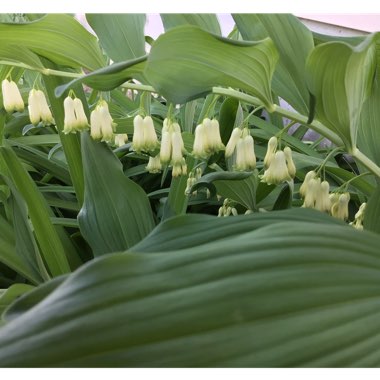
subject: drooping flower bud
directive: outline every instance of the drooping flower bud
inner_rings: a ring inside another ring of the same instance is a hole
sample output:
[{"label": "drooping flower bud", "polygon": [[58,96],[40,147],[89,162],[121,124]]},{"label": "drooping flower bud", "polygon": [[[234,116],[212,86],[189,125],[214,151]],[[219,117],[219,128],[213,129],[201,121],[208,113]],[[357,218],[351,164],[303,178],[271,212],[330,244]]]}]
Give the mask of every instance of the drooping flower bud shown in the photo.
[{"label": "drooping flower bud", "polygon": [[172,174],[173,177],[177,177],[181,175],[186,175],[187,173],[187,167],[186,162],[184,158],[182,158],[180,162],[173,163],[173,167]]},{"label": "drooping flower bud", "polygon": [[147,167],[146,165],[146,170],[150,173],[157,173],[161,172],[162,168],[159,154],[154,157],[149,157],[149,161]]},{"label": "drooping flower bud", "polygon": [[320,190],[320,187],[321,183],[320,178],[310,178],[307,184],[307,188],[305,189],[304,202],[302,207],[313,208],[315,208],[317,198],[318,198]]},{"label": "drooping flower bud", "polygon": [[309,171],[306,175],[302,184],[299,190],[300,195],[304,198],[306,194],[308,187],[309,182],[310,180],[315,178],[317,174],[316,173],[315,171]]},{"label": "drooping flower bud", "polygon": [[75,98],[73,101],[74,109],[75,113],[76,121],[75,129],[79,130],[83,130],[88,129],[88,120],[86,114],[85,114],[82,102],[79,98]]},{"label": "drooping flower bud", "polygon": [[167,131],[163,131],[161,141],[160,156],[160,160],[162,164],[167,164],[170,162],[171,158],[172,148],[171,137],[171,133]]},{"label": "drooping flower bud", "polygon": [[340,194],[338,200],[334,203],[332,204],[331,209],[331,215],[337,218],[342,220],[346,220],[348,217],[348,206],[350,199],[350,195],[347,191],[346,193]]},{"label": "drooping flower bud", "polygon": [[207,152],[208,144],[208,136],[206,130],[205,124],[203,123],[197,126],[195,130],[195,135],[193,147],[193,151],[192,153],[196,159],[197,158],[206,159],[208,156],[208,150]]},{"label": "drooping flower bud", "polygon": [[91,137],[94,139],[101,139],[101,141],[111,142],[113,140],[114,126],[113,120],[109,112],[108,105],[105,101],[100,101],[96,107],[92,112],[90,116],[91,132]]},{"label": "drooping flower bud", "polygon": [[320,184],[315,201],[315,209],[316,209],[323,212],[329,212],[331,208],[331,203],[329,195],[329,191],[330,187],[328,181],[324,181]]},{"label": "drooping flower bud", "polygon": [[114,144],[119,147],[123,146],[128,140],[128,135],[126,134],[116,134],[114,137]]},{"label": "drooping flower bud", "polygon": [[286,181],[290,181],[291,179],[287,168],[285,155],[283,151],[280,150],[275,153],[274,158],[270,160],[270,164],[267,170],[265,171],[262,180],[268,184],[274,184],[276,185]]},{"label": "drooping flower bud", "polygon": [[2,82],[3,105],[5,110],[10,113],[16,111],[22,112],[24,109],[24,103],[20,92],[17,85],[14,81],[9,81],[5,78]]},{"label": "drooping flower bud", "polygon": [[292,151],[290,147],[285,147],[284,149],[284,153],[286,158],[286,162],[289,174],[292,177],[290,178],[294,178],[296,173],[296,168],[293,161],[292,156]]},{"label": "drooping flower bud", "polygon": [[246,170],[251,170],[255,169],[256,165],[256,158],[254,150],[254,141],[252,136],[251,135],[247,135],[244,139],[244,145],[246,165]]},{"label": "drooping flower bud", "polygon": [[74,100],[69,96],[67,97],[66,97],[63,103],[64,107],[64,130],[63,130],[65,134],[71,133],[75,128],[77,124],[74,107]]},{"label": "drooping flower bud", "polygon": [[265,169],[269,168],[270,164],[274,158],[278,143],[277,138],[274,136],[272,136],[269,140],[268,142],[266,156],[265,154],[264,161],[264,167]]},{"label": "drooping flower bud", "polygon": [[242,134],[242,130],[239,128],[234,128],[234,129],[231,134],[230,138],[227,144],[225,151],[225,157],[227,158],[232,156],[235,150],[236,144],[237,146],[238,141]]},{"label": "drooping flower bud", "polygon": [[144,150],[148,151],[152,151],[156,149],[158,145],[159,145],[157,135],[154,126],[153,120],[150,116],[146,116],[143,121],[144,139]]},{"label": "drooping flower bud", "polygon": [[172,156],[171,158],[172,166],[181,162],[183,157],[182,154],[183,146],[183,142],[182,137],[180,132],[173,132],[171,136],[172,152]]},{"label": "drooping flower bud", "polygon": [[351,225],[355,228],[359,230],[363,230],[363,225],[364,215],[366,207],[366,203],[362,203],[359,208],[359,209],[355,215],[355,218],[353,222],[349,223]]},{"label": "drooping flower bud", "polygon": [[144,144],[144,119],[139,115],[138,115],[134,117],[133,123],[134,129],[132,141],[132,146],[133,150],[139,153],[143,150]]},{"label": "drooping flower bud", "polygon": [[32,89],[29,94],[28,103],[28,108],[30,120],[33,125],[37,125],[41,120],[45,124],[50,124],[54,123],[54,120],[50,110],[45,96],[43,92],[39,90]]}]

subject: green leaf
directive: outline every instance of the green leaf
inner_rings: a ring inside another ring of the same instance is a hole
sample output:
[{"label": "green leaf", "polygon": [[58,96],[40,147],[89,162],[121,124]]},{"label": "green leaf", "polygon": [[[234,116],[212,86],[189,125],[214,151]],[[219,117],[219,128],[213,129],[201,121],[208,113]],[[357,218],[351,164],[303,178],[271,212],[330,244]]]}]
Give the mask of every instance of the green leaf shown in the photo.
[{"label": "green leaf", "polygon": [[292,204],[293,197],[294,183],[292,182],[286,182],[283,186],[279,195],[275,203],[274,202],[273,210],[282,210],[286,209],[291,208]]},{"label": "green leaf", "polygon": [[17,298],[35,288],[34,287],[34,286],[26,284],[14,284],[9,287],[4,293],[0,294],[0,325],[1,323],[1,319],[3,318],[3,314],[10,304],[12,304]]},{"label": "green leaf", "polygon": [[363,224],[365,229],[378,233],[380,233],[380,222],[379,224],[380,216],[380,187],[377,187],[369,199],[365,209],[364,215],[364,219]]},{"label": "green leaf", "polygon": [[272,41],[268,39],[257,42],[249,42],[235,41],[215,36],[204,31],[197,27],[185,25],[172,29],[159,37],[155,42],[150,52],[145,70],[146,76],[155,89],[171,102],[180,103],[202,96],[211,91],[213,86],[223,86],[239,88],[259,98],[269,110],[273,109],[270,88],[271,79],[278,57],[277,52]]},{"label": "green leaf", "polygon": [[17,189],[24,199],[28,207],[28,211],[41,252],[51,275],[55,276],[69,272],[71,271],[60,239],[56,230],[49,220],[50,214],[50,210],[34,182],[22,165],[16,155],[10,147],[0,147],[0,153],[7,165],[11,177]]},{"label": "green leaf", "polygon": [[95,32],[99,39],[100,43],[110,58],[115,62],[128,60],[140,57],[146,54],[145,49],[145,41],[144,30],[146,19],[145,14],[86,14],[86,18],[89,24]]},{"label": "green leaf", "polygon": [[357,135],[363,104],[371,92],[376,66],[376,40],[379,34],[370,34],[359,46],[351,46],[343,42],[332,42],[319,45],[313,50],[308,59],[306,67],[307,73],[307,81],[310,92],[316,97],[316,117],[331,130],[341,137],[348,151],[352,151],[356,147]]},{"label": "green leaf", "polygon": [[288,14],[234,14],[233,17],[244,39],[249,40],[255,40],[264,38],[269,36],[273,41],[280,55],[280,60],[275,72],[272,85],[275,93],[285,100],[301,113],[308,114],[309,94],[305,81],[305,63],[308,55],[314,47],[313,37],[311,31],[295,16]]},{"label": "green leaf", "polygon": [[[191,248],[156,254],[131,253],[109,255],[90,263],[69,277],[42,301],[6,324],[0,330],[0,364],[5,367],[35,366],[66,367],[208,367],[313,367],[376,366],[380,356],[376,349],[380,342],[377,332],[380,327],[379,285],[380,259],[378,247],[380,240],[378,235],[368,232],[360,232],[343,225],[288,221],[266,226]],[[204,217],[204,222],[197,222],[206,231],[218,218]],[[173,218],[172,230],[179,237],[186,235],[182,225],[176,225]],[[195,236],[189,235],[186,240],[191,241]]]},{"label": "green leaf", "polygon": [[0,24],[0,44],[5,51],[9,47],[11,53],[14,52],[15,46],[22,48],[16,58],[23,62],[23,58],[28,60],[27,64],[31,64],[31,53],[25,53],[25,49],[29,49],[33,53],[37,54],[44,57],[57,64],[77,68],[84,67],[88,69],[93,70],[103,66],[104,61],[95,37],[90,33],[77,21],[71,16],[63,14],[49,14],[36,21],[22,24]]},{"label": "green leaf", "polygon": [[226,146],[233,130],[239,105],[239,101],[233,98],[227,98],[223,103],[220,109],[219,118],[220,132],[222,141]]},{"label": "green leaf", "polygon": [[154,228],[154,221],[148,198],[142,188],[123,174],[122,165],[106,144],[93,141],[89,134],[85,132],[82,135],[82,154],[84,169],[85,189],[84,204],[78,216],[79,225],[82,234],[91,247],[95,256],[107,253],[125,250],[138,242],[148,234]]},{"label": "green leaf", "polygon": [[220,36],[221,32],[220,26],[216,14],[207,14],[161,14],[161,17],[165,30],[166,31],[174,27],[185,25],[191,25],[198,26],[206,31]]},{"label": "green leaf", "polygon": [[55,93],[56,97],[60,97],[69,89],[78,84],[83,83],[95,89],[106,91],[112,90],[131,78],[142,79],[143,77],[143,71],[145,67],[145,62],[148,56],[144,56],[136,59],[123,62],[119,62],[103,68],[94,71],[89,74],[77,78],[66,84],[61,85],[56,88]]}]

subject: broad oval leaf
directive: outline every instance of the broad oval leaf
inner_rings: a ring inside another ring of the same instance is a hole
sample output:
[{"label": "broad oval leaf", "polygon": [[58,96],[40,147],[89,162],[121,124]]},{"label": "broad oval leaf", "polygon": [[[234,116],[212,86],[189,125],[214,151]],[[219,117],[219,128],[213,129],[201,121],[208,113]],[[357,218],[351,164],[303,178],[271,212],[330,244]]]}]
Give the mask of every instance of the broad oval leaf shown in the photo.
[{"label": "broad oval leaf", "polygon": [[145,14],[86,14],[86,19],[98,37],[102,46],[110,58],[115,62],[123,61],[137,58],[145,55],[145,39],[144,30],[146,19]]},{"label": "broad oval leaf", "polygon": [[[380,342],[377,332],[380,327],[379,313],[380,258],[378,248],[380,240],[377,234],[356,231],[346,226],[287,221],[283,223],[276,223],[245,233],[239,233],[229,238],[174,252],[153,254],[131,253],[110,255],[90,263],[69,277],[42,301],[0,329],[0,366],[57,366],[188,367],[212,367],[359,366],[375,366],[380,358],[376,348]],[[173,227],[179,236],[185,233],[182,226]],[[207,217],[203,228],[208,228],[210,221]]]},{"label": "broad oval leaf", "polygon": [[368,97],[372,88],[376,66],[376,40],[380,34],[369,35],[360,45],[352,46],[342,42],[331,42],[319,45],[311,53],[307,61],[307,81],[310,91],[316,99],[316,117],[330,129],[341,137],[348,151],[352,152],[356,147],[357,135],[363,104]]},{"label": "broad oval leaf", "polygon": [[154,227],[153,215],[147,196],[142,188],[124,175],[121,163],[105,143],[94,142],[88,133],[82,133],[82,152],[84,171],[85,189],[83,206],[78,216],[79,226],[82,234],[93,250],[95,256],[127,249],[137,243],[149,233]]},{"label": "broad oval leaf", "polygon": [[[84,67],[88,69],[94,70],[104,65],[104,60],[95,37],[90,33],[77,21],[71,16],[63,14],[49,14],[34,22],[19,24],[0,24],[0,44],[4,50],[9,46],[11,50],[15,46],[20,46],[22,50],[18,58],[23,62],[22,58],[26,58],[25,54],[23,50],[26,48],[37,54],[47,58],[56,64],[79,68]],[[26,63],[30,64],[30,57]]]},{"label": "broad oval leaf", "polygon": [[204,14],[206,13],[198,14],[173,14],[160,14],[164,27],[166,31],[174,27],[182,25],[191,25],[198,26],[206,31],[221,36],[221,31],[217,16],[214,14]]},{"label": "broad oval leaf", "polygon": [[256,42],[249,42],[235,41],[219,37],[204,31],[198,27],[185,25],[170,30],[156,40],[150,52],[145,70],[146,77],[154,88],[171,102],[182,103],[201,96],[211,91],[213,86],[222,86],[238,88],[258,97],[269,110],[273,109],[270,85],[274,69],[278,58],[278,54],[272,41],[268,39]]}]

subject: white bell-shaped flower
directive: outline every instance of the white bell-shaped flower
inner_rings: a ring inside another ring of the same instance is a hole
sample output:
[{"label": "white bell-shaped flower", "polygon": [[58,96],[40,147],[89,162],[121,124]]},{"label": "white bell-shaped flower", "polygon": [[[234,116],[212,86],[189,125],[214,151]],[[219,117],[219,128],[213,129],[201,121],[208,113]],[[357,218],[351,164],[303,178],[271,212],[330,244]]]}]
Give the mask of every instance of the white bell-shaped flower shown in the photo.
[{"label": "white bell-shaped flower", "polygon": [[246,170],[251,170],[255,169],[256,165],[256,158],[254,150],[254,141],[252,135],[248,135],[244,137],[244,145],[246,165]]},{"label": "white bell-shaped flower", "polygon": [[162,166],[160,160],[160,156],[159,154],[154,157],[149,157],[149,161],[146,167],[146,170],[150,173],[157,173],[161,172],[162,168]]},{"label": "white bell-shaped flower", "polygon": [[291,180],[286,163],[286,159],[285,155],[283,151],[280,150],[275,153],[274,158],[270,162],[268,169],[264,173],[263,177],[263,181],[269,184],[274,184],[276,185],[286,181],[290,181]]},{"label": "white bell-shaped flower", "polygon": [[348,217],[348,206],[350,199],[350,194],[348,192],[340,194],[338,200],[334,203],[332,204],[331,209],[331,215],[337,218],[342,220],[346,220]]},{"label": "white bell-shaped flower", "polygon": [[329,191],[330,187],[328,181],[324,181],[320,184],[319,189],[315,201],[315,209],[316,209],[323,212],[329,212],[331,208],[331,203],[329,195]]},{"label": "white bell-shaped flower", "polygon": [[183,155],[182,154],[183,142],[182,137],[180,132],[173,132],[171,136],[172,150],[172,154],[171,161],[172,165],[178,164],[178,163],[182,162]]},{"label": "white bell-shaped flower", "polygon": [[140,115],[136,115],[133,121],[134,131],[133,129],[132,146],[133,150],[139,153],[143,150],[144,146],[144,120]]},{"label": "white bell-shaped flower", "polygon": [[309,183],[310,180],[315,178],[317,174],[316,173],[315,171],[309,171],[305,176],[304,180],[301,186],[300,187],[299,192],[302,198],[303,196],[303,199],[306,195],[308,189]]},{"label": "white bell-shaped flower", "polygon": [[91,112],[90,119],[90,133],[91,137],[95,140],[99,140],[102,138],[101,121],[99,110],[100,109],[96,108]]},{"label": "white bell-shaped flower", "polygon": [[75,129],[80,130],[84,130],[88,128],[88,120],[86,115],[84,109],[82,101],[78,98],[75,98],[73,101],[74,110],[76,119],[76,122]]},{"label": "white bell-shaped flower", "polygon": [[128,143],[128,135],[126,134],[115,134],[114,137],[114,144],[119,147],[120,147],[126,144],[127,141]]},{"label": "white bell-shaped flower", "polygon": [[113,135],[114,131],[113,126],[113,120],[109,112],[107,103],[103,101],[100,105],[99,108],[99,114],[101,126],[102,137],[101,141],[110,142],[113,140]]},{"label": "white bell-shaped flower", "polygon": [[162,134],[161,141],[160,156],[160,160],[162,164],[167,164],[171,161],[172,148],[171,133],[165,130]]},{"label": "white bell-shaped flower", "polygon": [[292,151],[290,147],[285,147],[284,149],[284,153],[286,158],[286,162],[289,174],[292,177],[290,178],[294,178],[296,173],[296,168],[292,158]]},{"label": "white bell-shaped flower", "polygon": [[75,113],[74,104],[74,100],[69,96],[67,97],[66,97],[63,103],[64,107],[64,133],[66,134],[70,133],[74,131],[77,125],[77,119]]},{"label": "white bell-shaped flower", "polygon": [[278,143],[277,138],[274,136],[272,136],[269,140],[268,142],[266,156],[265,154],[264,161],[264,168],[268,169],[275,155]]},{"label": "white bell-shaped flower", "polygon": [[41,90],[37,90],[36,95],[38,99],[39,104],[40,114],[41,121],[45,124],[53,124],[54,120],[48,104],[45,95]]},{"label": "white bell-shaped flower", "polygon": [[150,116],[146,116],[143,121],[144,143],[144,150],[147,151],[151,151],[155,149],[156,149],[159,144],[156,132],[154,126],[153,120]]},{"label": "white bell-shaped flower", "polygon": [[232,132],[229,140],[226,146],[225,151],[225,157],[227,158],[232,156],[235,150],[237,144],[242,134],[242,130],[239,128],[234,128]]},{"label": "white bell-shaped flower", "polygon": [[202,123],[197,126],[195,130],[195,135],[193,147],[193,151],[192,153],[196,159],[197,158],[205,159],[209,156],[208,149],[208,134],[206,130],[206,127],[204,123]]},{"label": "white bell-shaped flower", "polygon": [[2,86],[3,104],[5,110],[10,113],[16,111],[22,112],[24,109],[24,103],[20,92],[17,85],[14,81],[9,81],[5,78],[2,82]]},{"label": "white bell-shaped flower", "polygon": [[307,187],[305,191],[303,207],[311,208],[315,208],[317,198],[318,198],[320,191],[320,187],[321,183],[320,178],[312,178],[308,180],[308,182]]},{"label": "white bell-shaped flower", "polygon": [[243,171],[246,170],[246,152],[245,148],[244,139],[243,138],[239,138],[238,142],[237,142],[235,150],[236,150],[235,165],[235,169],[239,171]]}]

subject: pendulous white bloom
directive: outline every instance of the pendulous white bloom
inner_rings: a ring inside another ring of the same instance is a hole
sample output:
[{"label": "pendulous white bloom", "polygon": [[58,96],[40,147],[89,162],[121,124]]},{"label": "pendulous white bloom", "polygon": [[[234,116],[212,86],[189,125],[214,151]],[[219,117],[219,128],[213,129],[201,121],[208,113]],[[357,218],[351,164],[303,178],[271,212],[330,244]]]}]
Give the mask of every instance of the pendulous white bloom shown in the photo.
[{"label": "pendulous white bloom", "polygon": [[149,157],[149,161],[146,167],[146,170],[150,173],[157,173],[161,172],[162,168],[161,161],[160,163],[160,158],[159,154],[154,157]]},{"label": "pendulous white bloom", "polygon": [[206,127],[204,123],[202,123],[197,126],[195,130],[195,135],[192,154],[193,154],[195,158],[207,159],[209,155],[208,150],[208,135],[206,129]]},{"label": "pendulous white bloom", "polygon": [[21,95],[16,83],[13,81],[9,81],[5,78],[2,82],[3,105],[5,110],[10,113],[16,111],[22,112],[24,109],[24,103]]},{"label": "pendulous white bloom", "polygon": [[306,175],[302,184],[300,187],[299,192],[302,198],[303,196],[303,199],[306,195],[308,189],[309,183],[310,180],[315,178],[317,175],[315,171],[309,171]]},{"label": "pendulous white bloom", "polygon": [[218,217],[226,217],[231,215],[236,216],[238,215],[237,209],[233,206],[232,202],[227,198],[226,198],[223,203],[223,205],[219,208],[218,213]]},{"label": "pendulous white bloom", "polygon": [[242,132],[243,131],[239,128],[234,128],[234,129],[231,134],[230,138],[226,146],[225,153],[225,157],[227,158],[232,156],[234,152],[238,141],[241,136]]},{"label": "pendulous white bloom", "polygon": [[317,199],[319,195],[321,182],[320,178],[311,178],[308,182],[304,194],[304,202],[302,207],[313,208],[315,208],[316,202]]},{"label": "pendulous white bloom", "polygon": [[293,161],[292,156],[292,151],[290,147],[285,147],[284,149],[284,153],[286,158],[286,162],[289,174],[292,177],[290,178],[294,178],[296,173],[296,168]]},{"label": "pendulous white bloom", "polygon": [[88,125],[88,120],[86,114],[85,114],[82,102],[79,98],[75,98],[73,103],[74,107],[75,115],[77,123],[76,124],[76,128],[79,130],[84,130],[88,128],[89,124]]},{"label": "pendulous white bloom", "polygon": [[265,154],[264,161],[264,167],[265,169],[269,168],[270,164],[272,161],[275,155],[275,153],[277,149],[278,142],[276,137],[274,136],[272,136],[269,140],[268,142],[266,156]]},{"label": "pendulous white bloom", "polygon": [[355,228],[359,230],[363,230],[363,223],[366,206],[366,203],[362,203],[359,208],[359,209],[355,215],[355,218],[353,222],[349,223],[351,225]]},{"label": "pendulous white bloom", "polygon": [[30,120],[33,125],[37,125],[41,120],[45,124],[53,124],[54,120],[50,110],[44,93],[40,90],[32,89],[29,94],[28,103],[28,107]]},{"label": "pendulous white bloom", "polygon": [[268,184],[273,184],[277,185],[285,181],[290,181],[291,177],[289,174],[286,162],[286,158],[284,152],[279,149],[274,155],[273,159],[270,160],[270,164],[268,168],[264,173],[262,180]]},{"label": "pendulous white bloom", "polygon": [[128,140],[128,135],[126,134],[115,134],[114,137],[114,144],[119,147],[123,146]]},{"label": "pendulous white bloom", "polygon": [[173,166],[172,175],[174,177],[187,174],[187,167],[186,162],[183,156],[186,152],[183,141],[181,133],[181,129],[178,123],[174,123],[167,119],[165,119],[163,124],[162,133],[160,153],[160,160],[162,164],[169,164]]},{"label": "pendulous white bloom", "polygon": [[74,100],[69,96],[67,97],[66,97],[63,103],[64,107],[64,133],[66,134],[70,133],[75,129],[77,122],[75,114],[74,105]]},{"label": "pendulous white bloom", "polygon": [[101,100],[92,112],[90,116],[91,132],[91,137],[94,139],[101,139],[101,141],[111,142],[113,139],[114,130],[114,126],[113,120],[109,112],[108,105],[104,100]]},{"label": "pendulous white bloom", "polygon": [[326,181],[322,181],[319,186],[319,190],[316,197],[315,202],[315,209],[316,209],[322,212],[329,212],[331,208],[331,201],[329,195],[329,191],[330,187],[328,182]]},{"label": "pendulous white bloom", "polygon": [[337,218],[342,220],[346,220],[348,217],[348,206],[350,199],[350,194],[347,192],[339,195],[339,197],[335,197],[335,201],[332,205],[331,208],[331,215]]},{"label": "pendulous white bloom", "polygon": [[156,132],[154,126],[153,120],[150,116],[146,116],[144,119],[138,114],[134,119],[134,131],[132,141],[132,149],[139,153],[142,151],[152,151],[156,149],[159,144]]}]

